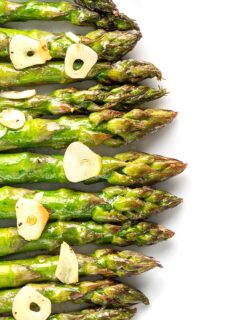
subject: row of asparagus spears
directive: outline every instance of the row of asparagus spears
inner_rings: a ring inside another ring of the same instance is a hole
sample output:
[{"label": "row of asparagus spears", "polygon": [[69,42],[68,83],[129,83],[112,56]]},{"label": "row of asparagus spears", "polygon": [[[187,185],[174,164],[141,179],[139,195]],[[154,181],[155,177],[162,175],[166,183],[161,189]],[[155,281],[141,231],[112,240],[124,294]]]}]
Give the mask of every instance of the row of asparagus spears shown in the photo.
[{"label": "row of asparagus spears", "polygon": [[[10,29],[0,28],[0,59],[7,62],[0,62],[0,87],[7,87],[24,85],[60,83],[62,84],[76,82],[76,80],[72,79],[65,74],[64,64],[60,60],[65,58],[66,52],[70,45],[74,43],[65,33],[55,34],[38,30],[25,31]],[[118,83],[130,83],[134,84],[146,79],[156,77],[160,80],[162,76],[160,71],[157,67],[150,63],[131,59],[125,60],[118,60],[131,51],[141,37],[141,32],[136,30],[122,31],[117,30],[110,32],[102,30],[96,30],[84,36],[78,36],[79,42],[88,46],[95,51],[98,55],[99,62],[94,66],[87,76],[86,80],[94,80],[107,85]],[[12,38],[17,35],[23,35],[39,41],[46,41],[50,55],[54,59],[44,65],[32,67],[22,70],[16,70],[9,61],[9,44]],[[82,63],[80,61],[76,67],[80,68]],[[1,5],[0,7],[0,21],[1,19]]]},{"label": "row of asparagus spears", "polygon": [[[64,189],[46,191],[6,186],[0,188],[0,220],[16,218],[16,203],[22,197],[32,199],[40,191],[43,195],[40,203],[50,212],[50,220],[39,239],[32,241],[26,241],[19,235],[16,227],[0,228],[0,257],[39,250],[53,253],[20,260],[0,261],[0,306],[0,314],[11,313],[14,298],[22,285],[30,286],[46,297],[54,304],[60,304],[65,302],[84,303],[88,305],[88,309],[76,312],[52,315],[48,320],[130,320],[137,311],[129,307],[139,303],[149,304],[147,297],[139,291],[123,283],[106,279],[140,274],[161,265],[154,259],[133,251],[125,250],[99,249],[90,255],[77,253],[78,268],[79,276],[102,276],[104,280],[92,281],[82,281],[74,285],[59,284],[55,274],[59,260],[58,249],[63,241],[74,247],[90,243],[101,244],[111,244],[123,247],[133,244],[139,246],[150,245],[171,238],[175,233],[161,225],[143,220],[153,215],[180,204],[183,200],[167,192],[147,187],[180,174],[187,167],[183,162],[171,158],[134,151],[119,153],[112,157],[102,156],[102,169],[100,175],[83,182],[89,184],[103,181],[112,185],[95,194]],[[73,141],[80,141],[89,146],[104,144],[113,148],[132,142],[169,123],[175,118],[176,112],[170,110],[148,109],[139,106],[140,104],[160,98],[168,94],[165,88],[153,89],[138,83],[149,78],[163,79],[159,69],[151,63],[129,59],[119,60],[132,50],[141,37],[141,33],[136,22],[120,12],[112,0],[75,0],[75,4],[65,1],[53,2],[30,0],[19,2],[4,0],[0,1],[0,25],[13,21],[44,20],[66,20],[75,25],[91,25],[98,29],[84,36],[78,35],[79,42],[93,49],[98,55],[98,61],[87,76],[86,80],[96,80],[98,84],[86,90],[67,88],[54,91],[51,95],[36,95],[30,98],[16,100],[0,96],[0,112],[7,109],[18,109],[25,113],[26,121],[23,127],[17,130],[9,129],[0,137],[0,151],[19,148],[42,147],[64,148]],[[26,31],[4,28],[0,28],[0,88],[56,83],[67,84],[77,81],[66,76],[63,60],[70,45],[75,42],[64,33],[55,34],[38,30]],[[9,154],[0,153],[0,183],[9,185],[38,182],[47,182],[67,183],[63,165],[63,155],[48,155],[26,152]],[[22,70],[16,70],[10,62],[9,43],[15,35],[23,35],[39,41],[46,41],[52,60],[44,65],[32,67]],[[50,115],[65,116],[58,119],[41,118]],[[0,320],[14,320],[10,317],[0,317]],[[101,309],[92,308],[99,305]]]}]

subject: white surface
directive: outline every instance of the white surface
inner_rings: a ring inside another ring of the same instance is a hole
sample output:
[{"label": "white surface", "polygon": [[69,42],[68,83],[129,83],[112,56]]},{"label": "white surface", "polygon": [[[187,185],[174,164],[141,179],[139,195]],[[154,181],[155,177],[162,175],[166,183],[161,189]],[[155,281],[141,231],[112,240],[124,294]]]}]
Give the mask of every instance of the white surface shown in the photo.
[{"label": "white surface", "polygon": [[145,144],[145,150],[176,156],[188,162],[189,166],[185,174],[164,184],[167,189],[185,197],[185,205],[180,209],[174,210],[174,214],[159,219],[177,232],[173,240],[163,245],[156,246],[150,250],[151,254],[159,257],[165,267],[163,271],[156,270],[142,277],[139,285],[150,298],[152,305],[141,312],[137,319],[165,320],[240,319],[239,302],[239,205],[235,205],[239,195],[239,121],[240,111],[239,87],[240,57],[239,34],[240,27],[239,12],[239,1],[193,0],[148,1],[144,0],[130,1],[118,0],[119,6],[137,19],[142,29],[144,37],[138,47],[135,55],[154,62],[161,68],[167,80],[166,85],[172,92],[163,105],[179,110],[178,120],[163,132],[156,135],[154,140],[150,137]]},{"label": "white surface", "polygon": [[[190,163],[187,171],[182,175],[163,184],[163,188],[185,198],[184,205],[156,219],[176,231],[176,235],[171,241],[140,250],[159,259],[164,266],[164,270],[154,270],[144,275],[126,280],[142,290],[150,298],[151,307],[139,307],[138,320],[173,320],[177,319],[192,320],[213,319],[224,320],[229,319],[236,320],[240,318],[239,299],[240,274],[239,251],[239,206],[235,206],[239,193],[239,130],[240,100],[238,91],[240,68],[239,32],[240,28],[239,11],[239,1],[203,0],[199,1],[187,0],[170,0],[166,1],[154,0],[116,0],[122,11],[138,20],[144,37],[131,55],[137,58],[152,61],[161,68],[167,81],[166,85],[171,91],[169,97],[152,105],[164,106],[179,111],[178,119],[170,126],[134,145],[134,147],[147,151],[175,157]],[[33,26],[47,29],[46,23],[37,22]],[[59,30],[59,22],[52,29]],[[75,31],[67,24],[61,24]]]}]

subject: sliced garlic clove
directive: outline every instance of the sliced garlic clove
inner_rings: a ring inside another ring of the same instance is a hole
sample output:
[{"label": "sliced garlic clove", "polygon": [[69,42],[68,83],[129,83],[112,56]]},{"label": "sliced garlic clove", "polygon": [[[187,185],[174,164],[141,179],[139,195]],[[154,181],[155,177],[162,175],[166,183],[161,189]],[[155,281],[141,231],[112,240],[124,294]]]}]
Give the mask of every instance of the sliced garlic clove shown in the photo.
[{"label": "sliced garlic clove", "polygon": [[41,203],[42,199],[44,195],[44,192],[39,192],[34,195],[34,200],[38,202],[39,203]]},{"label": "sliced garlic clove", "polygon": [[66,176],[69,181],[75,183],[86,180],[99,175],[101,171],[102,167],[102,161],[101,157],[86,146],[80,142],[74,142],[68,146],[65,153],[63,162],[64,170]]},{"label": "sliced garlic clove", "polygon": [[7,132],[7,128],[1,124],[0,125],[0,139],[1,137],[2,139],[3,135],[4,137]]},{"label": "sliced garlic clove", "polygon": [[[29,286],[26,286],[19,290],[15,297],[13,301],[12,310],[13,317],[17,320],[46,320],[50,316],[51,312],[51,301],[38,292],[33,288]],[[32,310],[34,305],[37,309]]]},{"label": "sliced garlic clove", "polygon": [[48,47],[47,41],[46,40],[43,40],[39,41],[39,44],[38,51],[43,60],[48,61],[52,59],[52,55],[51,57]]},{"label": "sliced garlic clove", "polygon": [[9,48],[10,52],[10,57],[11,61],[16,69],[19,70],[32,66],[39,65],[46,63],[46,61],[51,60],[51,58],[46,41],[38,41],[26,36],[22,35],[16,35],[11,39]]},{"label": "sliced garlic clove", "polygon": [[36,90],[27,90],[23,91],[4,91],[0,92],[0,97],[3,98],[15,100],[18,100],[31,98],[36,95]]},{"label": "sliced garlic clove", "polygon": [[26,121],[26,118],[24,113],[23,112],[16,109],[5,109],[7,110],[3,110],[0,114],[0,123],[6,127],[14,130],[19,129],[23,127]]},{"label": "sliced garlic clove", "polygon": [[[98,56],[96,52],[94,51],[89,47],[82,44],[72,44],[68,49],[66,54],[65,61],[65,72],[70,78],[77,79],[82,79],[86,78],[88,74],[91,70],[98,60]],[[82,60],[83,64],[79,70],[74,70],[74,63],[78,60]]]},{"label": "sliced garlic clove", "polygon": [[16,205],[16,209],[17,227],[19,235],[23,237],[26,241],[37,240],[40,238],[43,231],[48,221],[49,217],[49,213],[43,205],[39,202],[39,198],[36,199],[31,199],[21,198],[17,201]]},{"label": "sliced garlic clove", "polygon": [[71,247],[65,242],[63,242],[60,249],[60,253],[59,260],[56,271],[55,275],[62,283],[69,284],[77,283],[78,281],[78,261],[76,255]]},{"label": "sliced garlic clove", "polygon": [[65,33],[67,38],[75,43],[79,43],[80,42],[80,38],[75,34],[71,32],[67,32]]}]

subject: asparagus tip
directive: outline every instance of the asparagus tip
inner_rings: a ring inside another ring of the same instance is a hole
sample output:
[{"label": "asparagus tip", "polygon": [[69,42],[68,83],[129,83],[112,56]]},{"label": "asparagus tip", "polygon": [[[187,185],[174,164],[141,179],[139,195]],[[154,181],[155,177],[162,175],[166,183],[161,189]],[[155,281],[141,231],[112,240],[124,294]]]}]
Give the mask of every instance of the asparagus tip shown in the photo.
[{"label": "asparagus tip", "polygon": [[179,174],[183,172],[186,168],[188,164],[178,160],[176,160],[176,162],[172,164],[172,168],[175,168],[177,174]]},{"label": "asparagus tip", "polygon": [[160,233],[161,231],[164,235],[164,239],[166,240],[172,238],[175,234],[175,232],[171,231],[173,230],[167,229],[161,225],[158,226]]},{"label": "asparagus tip", "polygon": [[176,207],[182,203],[183,203],[183,198],[174,197],[176,198],[172,199],[171,200],[171,208],[172,208]]}]

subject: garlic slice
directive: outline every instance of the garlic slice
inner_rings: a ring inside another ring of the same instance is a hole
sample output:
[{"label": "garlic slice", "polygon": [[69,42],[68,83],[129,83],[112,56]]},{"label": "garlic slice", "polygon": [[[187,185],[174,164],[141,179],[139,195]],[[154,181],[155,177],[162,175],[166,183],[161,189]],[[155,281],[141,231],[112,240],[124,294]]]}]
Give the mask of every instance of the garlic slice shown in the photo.
[{"label": "garlic slice", "polygon": [[[96,52],[89,47],[79,43],[77,44],[73,44],[68,48],[65,59],[65,72],[70,78],[75,79],[82,79],[86,78],[88,74],[98,60],[98,56]],[[83,64],[79,70],[74,70],[74,62],[78,60],[82,60]]]},{"label": "garlic slice", "polygon": [[34,90],[17,91],[4,91],[0,92],[0,97],[3,98],[15,100],[27,99],[32,97],[36,95],[36,90],[32,89]]},{"label": "garlic slice", "polygon": [[78,281],[78,261],[75,253],[71,247],[65,242],[63,242],[60,249],[60,253],[59,260],[56,271],[55,275],[62,283],[69,284],[77,283]]},{"label": "garlic slice", "polygon": [[45,41],[38,41],[26,36],[22,35],[16,35],[11,39],[9,47],[11,61],[16,69],[19,70],[32,66],[43,64],[47,61],[52,59],[48,49],[47,42]]},{"label": "garlic slice", "polygon": [[40,203],[41,203],[42,199],[44,195],[44,192],[39,192],[34,195],[34,200]]},{"label": "garlic slice", "polygon": [[79,43],[80,42],[80,38],[75,34],[72,32],[67,32],[65,33],[67,37],[67,38],[75,43]]},{"label": "garlic slice", "polygon": [[17,201],[16,205],[16,209],[17,227],[19,235],[23,237],[26,241],[37,240],[40,238],[43,231],[48,221],[49,217],[49,213],[45,207],[40,203],[40,196],[36,195],[34,199],[21,198]]},{"label": "garlic slice", "polygon": [[80,142],[74,142],[68,146],[65,153],[63,162],[64,170],[66,176],[69,181],[75,183],[86,180],[99,175],[101,171],[102,167],[102,161],[101,157],[86,146]]},{"label": "garlic slice", "polygon": [[46,40],[40,40],[39,43],[38,51],[41,57],[46,61],[48,61],[52,59],[52,55],[51,57],[48,47],[48,44]]},{"label": "garlic slice", "polygon": [[3,135],[4,137],[7,132],[7,128],[1,124],[0,125],[0,139],[1,137],[2,139]]},{"label": "garlic slice", "polygon": [[[50,316],[51,312],[51,301],[38,292],[33,288],[29,286],[26,286],[21,289],[18,292],[15,297],[13,301],[12,309],[12,313],[15,319],[18,320],[45,320]],[[31,309],[33,306],[37,307],[39,311],[35,311]]]},{"label": "garlic slice", "polygon": [[0,123],[6,127],[14,130],[22,128],[26,121],[26,118],[24,113],[23,112],[16,109],[5,109],[7,110],[3,110],[0,114]]}]

